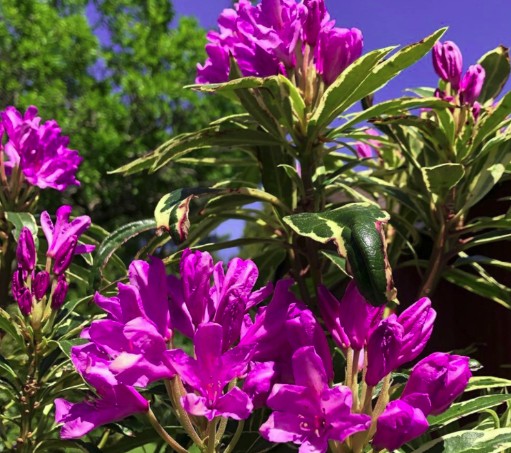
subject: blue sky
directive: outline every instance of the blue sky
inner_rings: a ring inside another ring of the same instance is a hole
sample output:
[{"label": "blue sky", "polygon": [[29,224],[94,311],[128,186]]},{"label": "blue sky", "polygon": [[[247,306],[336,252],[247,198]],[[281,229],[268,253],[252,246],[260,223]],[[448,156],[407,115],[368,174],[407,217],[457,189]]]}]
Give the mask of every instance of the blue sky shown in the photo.
[{"label": "blue sky", "polygon": [[[330,13],[340,27],[357,27],[363,31],[365,51],[386,46],[416,42],[437,29],[446,26],[450,27],[445,38],[456,42],[462,50],[465,69],[476,62],[481,55],[501,44],[511,47],[511,0],[379,0],[325,0]],[[421,62],[405,71],[380,94],[384,98],[396,97],[402,95],[405,88],[436,85],[437,79],[433,71],[430,58],[426,56]],[[233,3],[228,0],[174,0],[173,4],[178,15],[192,15],[197,17],[201,25],[206,28],[215,27],[218,14]]]}]

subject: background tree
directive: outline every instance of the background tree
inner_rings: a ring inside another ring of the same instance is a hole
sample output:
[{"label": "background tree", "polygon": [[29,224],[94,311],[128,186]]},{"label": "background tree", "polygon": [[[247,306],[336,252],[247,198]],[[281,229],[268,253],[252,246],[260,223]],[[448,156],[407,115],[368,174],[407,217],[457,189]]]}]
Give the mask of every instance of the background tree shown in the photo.
[{"label": "background tree", "polygon": [[[182,166],[164,169],[152,177],[126,177],[106,174],[136,156],[154,149],[174,134],[197,129],[232,109],[225,100],[197,94],[181,87],[194,82],[196,61],[204,61],[204,32],[193,18],[183,18],[175,23],[172,5],[168,0],[148,0],[143,2],[132,0],[97,0],[93,2],[82,0],[4,0],[0,5],[0,107],[15,105],[21,110],[32,104],[38,106],[43,119],[55,118],[71,141],[71,147],[79,150],[84,159],[78,176],[83,187],[67,194],[74,204],[92,216],[93,221],[111,229],[132,219],[150,216],[159,197],[170,189],[192,185],[191,181],[215,180],[221,171],[226,176],[227,167],[201,173]],[[46,206],[60,198],[50,191],[44,194]]]}]

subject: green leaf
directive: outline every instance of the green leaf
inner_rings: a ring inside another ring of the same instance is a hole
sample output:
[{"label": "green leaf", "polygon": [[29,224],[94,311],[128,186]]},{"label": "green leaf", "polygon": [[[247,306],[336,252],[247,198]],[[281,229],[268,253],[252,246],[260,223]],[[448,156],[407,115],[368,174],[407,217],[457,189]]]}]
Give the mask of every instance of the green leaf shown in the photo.
[{"label": "green leaf", "polygon": [[35,217],[31,213],[25,212],[5,212],[5,216],[8,221],[15,227],[12,233],[16,241],[18,241],[19,236],[23,227],[27,227],[31,232],[34,238],[36,249],[38,248],[38,228],[37,223]]},{"label": "green leaf", "polygon": [[67,358],[70,358],[71,351],[71,347],[78,346],[88,343],[89,340],[88,340],[84,338],[74,338],[76,339],[66,340],[61,340],[57,342],[59,347],[64,354],[65,354]]},{"label": "green leaf", "polygon": [[511,447],[511,428],[500,428],[489,430],[467,430],[454,432],[428,442],[411,453],[499,453]]},{"label": "green leaf", "polygon": [[375,50],[364,55],[343,71],[333,84],[324,93],[318,106],[309,121],[308,126],[308,136],[313,137],[330,124],[334,119],[348,108],[355,101],[351,101],[350,96],[375,67],[379,61],[392,51],[396,47],[389,47],[387,48]]},{"label": "green leaf", "polygon": [[12,337],[17,345],[20,346],[24,345],[23,337],[20,331],[16,322],[12,318],[9,313],[4,310],[0,308],[0,330],[5,332]]},{"label": "green leaf", "polygon": [[217,194],[225,191],[221,189],[216,189],[200,187],[196,188],[185,188],[176,190],[162,197],[156,207],[154,213],[157,228],[160,233],[164,232],[168,232],[174,241],[179,244],[186,239],[190,225],[189,218],[189,210],[191,200],[200,196]]},{"label": "green leaf", "polygon": [[490,107],[488,113],[482,114],[476,126],[475,136],[471,148],[474,151],[481,144],[486,137],[494,133],[502,127],[502,122],[505,121],[508,116],[511,112],[511,92],[508,92],[495,107]]},{"label": "green leaf", "polygon": [[436,196],[435,199],[445,200],[451,189],[456,186],[463,177],[465,173],[462,164],[447,163],[431,167],[423,167],[422,172],[426,186],[432,194]]},{"label": "green leaf", "polygon": [[156,222],[152,219],[146,219],[129,223],[117,229],[104,239],[95,253],[94,258],[94,263],[90,271],[90,275],[89,284],[95,289],[99,279],[103,275],[103,271],[112,257],[119,248],[128,241],[142,233],[156,228]]},{"label": "green leaf", "polygon": [[153,173],[171,162],[176,160],[195,150],[217,147],[240,148],[257,145],[273,145],[281,142],[262,130],[256,130],[253,123],[247,123],[225,119],[224,121],[213,124],[201,130],[189,133],[185,133],[175,136],[155,150],[109,173],[121,173],[128,175],[150,169]]},{"label": "green leaf", "polygon": [[511,400],[511,394],[497,394],[493,395],[485,395],[465,401],[453,404],[444,412],[442,414],[435,416],[429,416],[428,419],[430,426],[441,427],[467,416],[499,405],[507,401]]},{"label": "green leaf", "polygon": [[346,123],[328,133],[329,137],[334,136],[361,122],[383,115],[395,115],[401,112],[406,112],[411,109],[422,108],[447,108],[450,104],[438,98],[431,97],[427,98],[422,98],[404,97],[402,98],[394,99],[377,104],[352,116]]},{"label": "green leaf", "polygon": [[286,164],[291,167],[294,161],[292,157],[285,152],[281,147],[277,146],[257,147],[257,155],[261,168],[261,179],[265,191],[275,196],[291,209],[294,209],[296,202],[296,192],[294,188],[293,180],[287,176],[286,170],[279,168],[280,164]]},{"label": "green leaf", "polygon": [[504,87],[510,75],[511,69],[509,54],[509,49],[501,45],[494,49],[488,52],[479,59],[478,63],[482,65],[486,74],[484,84],[478,100],[483,103],[491,99],[495,99],[500,93]]},{"label": "green leaf", "polygon": [[359,289],[366,299],[375,305],[382,305],[394,298],[396,293],[392,279],[391,269],[388,265],[385,247],[385,241],[381,226],[389,220],[389,216],[376,205],[368,203],[353,203],[333,210],[317,213],[304,213],[287,216],[283,220],[298,234],[312,239],[324,244],[332,241],[336,244],[339,254],[347,260],[348,272],[353,275]]},{"label": "green leaf", "polygon": [[430,51],[436,41],[445,33],[446,29],[444,28],[439,30],[417,43],[406,46],[386,60],[380,61],[394,48],[387,48],[374,51],[363,56],[348,67],[326,91],[317,109],[310,120],[308,133],[309,137],[315,137],[319,132],[330,124],[340,114],[353,104],[379,89],[400,73],[404,69],[417,61]]},{"label": "green leaf", "polygon": [[477,390],[484,390],[492,388],[498,388],[511,387],[511,380],[506,379],[492,376],[475,376],[470,379],[467,388],[466,386],[465,392]]},{"label": "green leaf", "polygon": [[338,269],[344,274],[347,276],[349,276],[346,271],[346,260],[338,255],[330,251],[326,250],[321,250],[320,253],[324,256]]},{"label": "green leaf", "polygon": [[511,309],[511,290],[496,285],[481,276],[466,272],[459,269],[449,268],[444,271],[443,277],[450,282],[481,296],[492,300],[500,304],[509,309]]}]

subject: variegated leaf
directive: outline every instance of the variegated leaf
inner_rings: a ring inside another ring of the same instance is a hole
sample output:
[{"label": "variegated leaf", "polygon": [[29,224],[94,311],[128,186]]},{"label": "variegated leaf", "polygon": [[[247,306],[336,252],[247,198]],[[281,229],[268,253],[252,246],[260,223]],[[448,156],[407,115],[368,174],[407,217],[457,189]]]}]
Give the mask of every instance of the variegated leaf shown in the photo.
[{"label": "variegated leaf", "polygon": [[511,447],[511,428],[500,428],[489,430],[464,430],[448,434],[433,440],[423,445],[418,449],[412,451],[412,453],[499,453]]},{"label": "variegated leaf", "polygon": [[366,203],[353,203],[334,210],[317,213],[304,213],[287,216],[283,219],[296,233],[324,244],[332,241],[336,244],[339,254],[347,259],[347,270],[354,278],[360,291],[368,301],[375,305],[382,305],[395,298],[396,292],[392,278],[392,273],[387,259],[385,241],[382,225],[388,222],[390,216],[374,204]]}]

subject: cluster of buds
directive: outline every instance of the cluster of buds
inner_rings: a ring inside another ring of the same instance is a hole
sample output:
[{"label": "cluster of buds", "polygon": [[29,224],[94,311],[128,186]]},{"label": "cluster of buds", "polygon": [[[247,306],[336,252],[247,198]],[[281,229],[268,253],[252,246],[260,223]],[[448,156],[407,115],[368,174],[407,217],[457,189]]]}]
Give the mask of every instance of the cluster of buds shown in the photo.
[{"label": "cluster of buds", "polygon": [[[183,254],[180,267],[181,278],[166,274],[163,262],[153,257],[150,262],[134,261],[129,268],[129,284],[118,283],[118,296],[110,297],[96,294],[95,303],[107,313],[107,318],[94,321],[81,334],[90,342],[72,348],[71,355],[74,366],[88,383],[95,388],[98,398],[79,403],[56,399],[56,421],[62,424],[61,438],[76,438],[103,424],[115,421],[136,413],[146,413],[154,423],[154,415],[140,391],[155,381],[164,380],[172,403],[186,432],[200,448],[205,448],[203,439],[209,439],[207,447],[215,451],[227,424],[217,422],[219,418],[241,420],[248,418],[255,409],[267,406],[272,412],[260,428],[261,435],[271,442],[295,442],[302,452],[326,453],[329,443],[340,446],[342,442],[355,452],[371,442],[375,448],[395,449],[427,430],[426,415],[443,412],[464,389],[470,376],[467,358],[439,353],[431,355],[416,365],[401,396],[389,402],[395,390],[391,385],[391,372],[420,355],[431,333],[435,314],[428,299],[422,299],[400,315],[382,319],[384,308],[375,308],[364,300],[352,282],[340,302],[324,288],[319,288],[319,301],[325,323],[333,338],[346,355],[348,364],[345,385],[332,385],[334,377],[332,358],[325,333],[311,311],[291,291],[293,280],[285,280],[253,290],[259,271],[251,260],[232,259],[225,272],[222,262],[214,264],[210,254],[186,250]],[[193,345],[193,354],[172,346],[178,333],[190,339]],[[380,380],[384,384],[373,408],[373,391]],[[273,293],[270,302],[257,310],[254,317],[249,313]]]},{"label": "cluster of buds", "polygon": [[70,221],[71,206],[64,205],[57,210],[55,226],[46,210],[41,215],[41,226],[48,243],[47,258],[45,269],[37,272],[37,257],[34,237],[31,231],[25,227],[21,230],[16,251],[17,263],[17,268],[13,275],[12,284],[12,294],[24,316],[31,316],[32,325],[39,326],[47,319],[53,310],[58,310],[64,302],[68,289],[68,283],[65,274],[70,265],[74,255],[93,251],[95,247],[92,245],[78,244],[78,238],[89,228],[91,221],[88,216],[80,216]]},{"label": "cluster of buds", "polygon": [[433,66],[438,76],[449,85],[445,91],[439,89],[436,93],[436,96],[448,101],[454,101],[458,100],[461,105],[468,105],[472,107],[474,115],[477,119],[480,109],[480,105],[477,100],[482,90],[486,74],[484,68],[479,64],[471,65],[468,69],[466,73],[462,76],[463,66],[463,61],[461,52],[457,45],[451,41],[446,41],[443,43],[437,42],[433,48]]},{"label": "cluster of buds", "polygon": [[[428,298],[422,298],[398,316],[394,313],[382,320],[383,308],[370,305],[360,294],[352,281],[348,287],[343,298],[339,301],[324,287],[319,288],[319,301],[323,319],[335,342],[344,352],[347,358],[346,384],[352,389],[354,396],[358,394],[358,386],[362,385],[360,401],[354,405],[356,411],[371,416],[371,428],[360,438],[351,439],[355,451],[371,439],[374,448],[392,451],[426,432],[428,428],[427,415],[444,412],[464,390],[471,376],[468,357],[439,353],[431,354],[416,364],[400,397],[389,402],[396,389],[391,386],[392,372],[413,360],[422,352],[431,335],[436,314]],[[374,408],[372,403],[374,390],[379,383],[383,383]],[[362,377],[360,384],[358,377],[361,371]]]},{"label": "cluster of buds", "polygon": [[254,5],[248,0],[242,0],[234,5],[234,9],[225,9],[218,19],[219,31],[209,31],[206,49],[208,57],[204,65],[198,65],[196,83],[218,83],[227,81],[229,77],[230,57],[234,58],[243,75],[265,77],[279,74],[283,74],[295,83],[303,91],[305,100],[311,99],[311,92],[319,90],[321,84],[328,86],[362,53],[363,40],[361,31],[355,28],[348,29],[335,27],[335,21],[330,18],[323,0],[304,0],[298,4],[295,0],[263,0],[259,5]]}]

